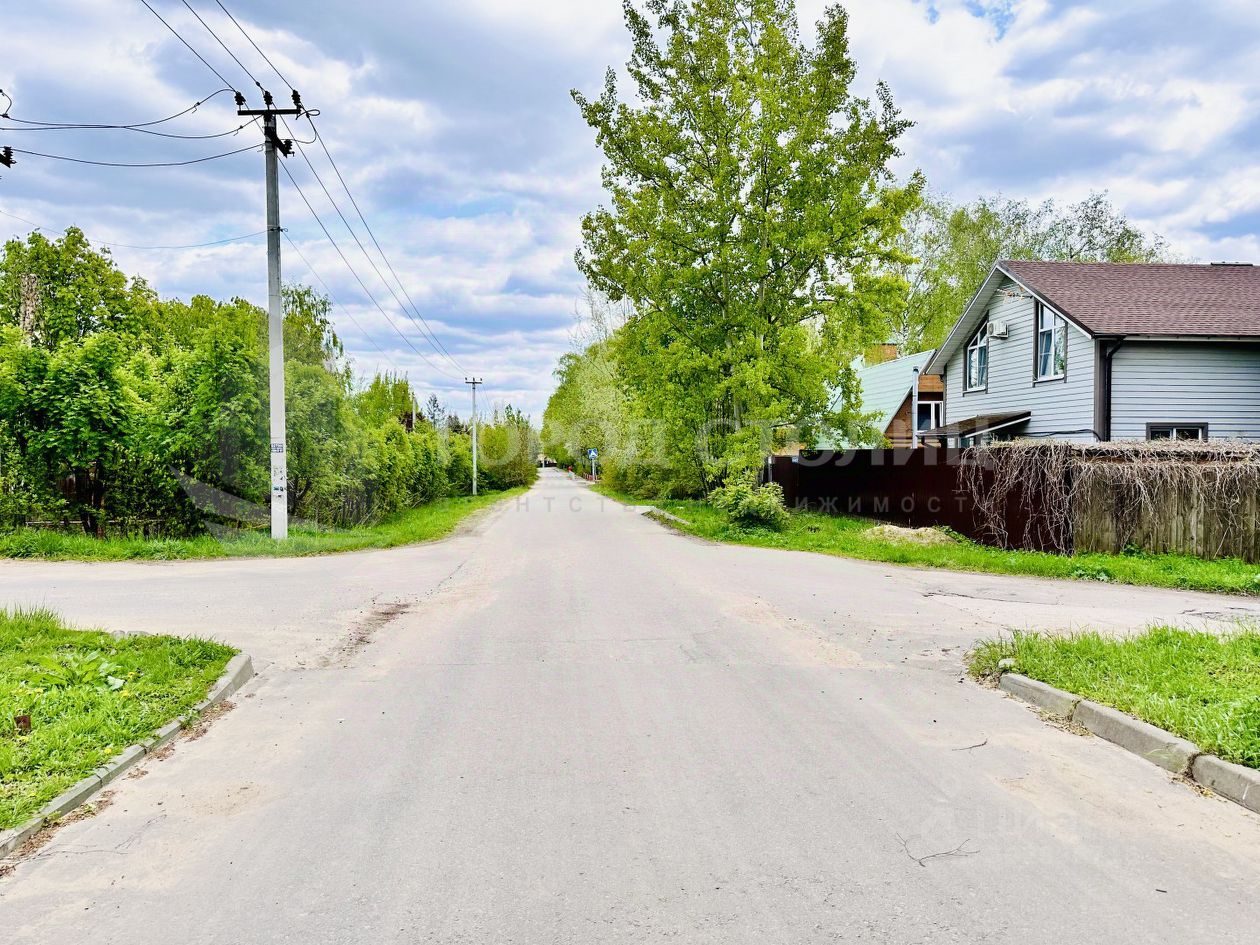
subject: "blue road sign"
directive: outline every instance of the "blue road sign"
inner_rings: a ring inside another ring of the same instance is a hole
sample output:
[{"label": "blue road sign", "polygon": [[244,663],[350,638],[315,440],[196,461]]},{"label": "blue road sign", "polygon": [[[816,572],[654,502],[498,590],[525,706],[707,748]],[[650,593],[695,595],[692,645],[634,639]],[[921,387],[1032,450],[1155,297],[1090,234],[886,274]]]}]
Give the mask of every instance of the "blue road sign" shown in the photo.
[{"label": "blue road sign", "polygon": [[587,452],[588,459],[597,459],[599,454],[598,449],[594,448],[590,448]]}]

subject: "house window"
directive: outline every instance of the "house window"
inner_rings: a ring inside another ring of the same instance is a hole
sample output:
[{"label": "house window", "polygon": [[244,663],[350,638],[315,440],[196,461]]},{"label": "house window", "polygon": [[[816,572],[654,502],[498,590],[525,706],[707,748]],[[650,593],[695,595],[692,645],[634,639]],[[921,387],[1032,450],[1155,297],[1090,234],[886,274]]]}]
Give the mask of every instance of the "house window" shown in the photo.
[{"label": "house window", "polygon": [[941,414],[942,402],[919,402],[918,407],[918,413],[916,429],[920,432],[935,429],[941,426]]},{"label": "house window", "polygon": [[1067,321],[1042,304],[1037,303],[1037,362],[1036,379],[1041,380],[1062,378],[1066,370],[1067,344]]},{"label": "house window", "polygon": [[966,351],[965,374],[965,386],[968,391],[984,390],[987,386],[988,359],[989,349],[988,324],[987,318],[981,325],[969,344]]},{"label": "house window", "polygon": [[1148,440],[1173,440],[1186,441],[1205,440],[1209,437],[1207,424],[1149,424],[1147,428],[1148,432]]}]

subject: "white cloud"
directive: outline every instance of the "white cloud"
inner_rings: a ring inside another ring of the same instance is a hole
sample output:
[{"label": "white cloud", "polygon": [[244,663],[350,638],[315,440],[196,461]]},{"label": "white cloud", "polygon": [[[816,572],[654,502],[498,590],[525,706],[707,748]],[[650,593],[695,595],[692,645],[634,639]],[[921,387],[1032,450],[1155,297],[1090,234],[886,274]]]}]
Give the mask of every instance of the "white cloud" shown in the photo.
[{"label": "white cloud", "polygon": [[[318,127],[416,304],[458,359],[490,381],[489,398],[512,397],[537,415],[545,402],[555,358],[566,348],[580,282],[572,262],[581,214],[599,202],[599,153],[567,94],[570,88],[598,89],[606,66],[621,66],[628,52],[618,0],[474,0],[434,6],[362,0],[351,14],[301,0],[236,0],[228,5],[311,107],[322,109]],[[851,38],[862,91],[884,78],[915,127],[906,135],[901,169],[923,168],[933,186],[965,200],[984,193],[1071,200],[1103,188],[1140,223],[1165,233],[1181,253],[1208,258],[1260,257],[1260,167],[1253,159],[1260,141],[1260,10],[1245,0],[1221,0],[1188,16],[1178,0],[850,0]],[[0,48],[0,85],[15,95],[14,115],[37,118],[132,120],[175,112],[218,86],[217,80],[139,4],[103,4],[96,0],[49,0],[6,10]],[[26,158],[0,182],[0,208],[57,227],[75,223],[97,239],[149,245],[198,242],[262,230],[261,160],[249,154],[192,168],[145,172],[98,169]],[[285,185],[285,224],[350,313],[337,322],[364,370],[393,365],[458,400],[463,384],[422,363],[371,303]],[[116,258],[167,293],[264,296],[260,247],[247,243],[181,252],[115,251]],[[203,155],[244,138],[183,142],[127,134],[2,132],[1,144],[38,138],[46,151],[126,160]],[[378,298],[416,346],[427,350],[348,236],[299,157],[287,164]],[[181,4],[161,2],[158,10],[245,92],[251,85]],[[281,83],[212,3],[193,3],[257,76],[279,93]],[[180,130],[205,132],[233,127],[235,114],[225,96],[178,123]],[[358,220],[316,145],[308,151],[349,219]],[[805,39],[830,0],[800,0]],[[22,233],[24,226],[0,216],[0,232]],[[303,264],[290,256],[285,271],[304,278]]]}]

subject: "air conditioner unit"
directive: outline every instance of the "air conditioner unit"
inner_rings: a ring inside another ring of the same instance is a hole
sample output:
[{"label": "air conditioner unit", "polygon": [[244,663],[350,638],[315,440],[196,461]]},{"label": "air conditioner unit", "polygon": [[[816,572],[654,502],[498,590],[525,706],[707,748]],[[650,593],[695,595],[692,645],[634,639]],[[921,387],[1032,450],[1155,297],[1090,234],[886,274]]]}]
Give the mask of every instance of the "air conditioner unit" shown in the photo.
[{"label": "air conditioner unit", "polygon": [[990,322],[988,325],[988,334],[989,338],[1004,339],[1008,338],[1008,325],[1004,322]]}]

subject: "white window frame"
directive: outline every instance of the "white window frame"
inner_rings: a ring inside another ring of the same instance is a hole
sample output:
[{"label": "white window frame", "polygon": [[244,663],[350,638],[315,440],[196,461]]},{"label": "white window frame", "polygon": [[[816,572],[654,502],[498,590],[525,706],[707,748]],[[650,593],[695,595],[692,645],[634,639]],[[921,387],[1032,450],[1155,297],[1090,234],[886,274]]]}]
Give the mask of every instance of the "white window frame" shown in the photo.
[{"label": "white window frame", "polygon": [[[1208,440],[1208,424],[1204,423],[1180,422],[1169,422],[1148,424],[1147,441],[1179,441],[1183,442],[1198,441],[1202,442]],[[1177,435],[1179,431],[1192,431],[1196,432],[1198,436],[1190,437],[1182,437]],[[1157,430],[1166,430],[1168,435],[1159,437],[1154,436]]]},{"label": "white window frame", "polygon": [[[1067,319],[1039,301],[1035,307],[1036,326],[1035,343],[1035,380],[1040,381],[1063,379],[1066,375],[1067,361]],[[1043,339],[1049,337],[1050,348],[1048,352],[1043,351]],[[1047,352],[1051,358],[1048,366],[1044,363]],[[1056,351],[1062,356],[1056,358]]]},{"label": "white window frame", "polygon": [[[969,392],[987,391],[989,368],[990,341],[988,333],[989,320],[987,315],[965,348],[964,369],[964,391]],[[977,359],[983,353],[983,369],[981,381],[977,384],[973,382],[972,371],[972,352],[977,352]]]},{"label": "white window frame", "polygon": [[917,416],[915,419],[916,427],[916,432],[920,434],[928,430],[939,428],[942,424],[943,410],[943,403],[940,401],[924,401],[920,400],[917,407],[921,411],[927,408],[930,414],[929,423],[925,426],[920,423]]}]

